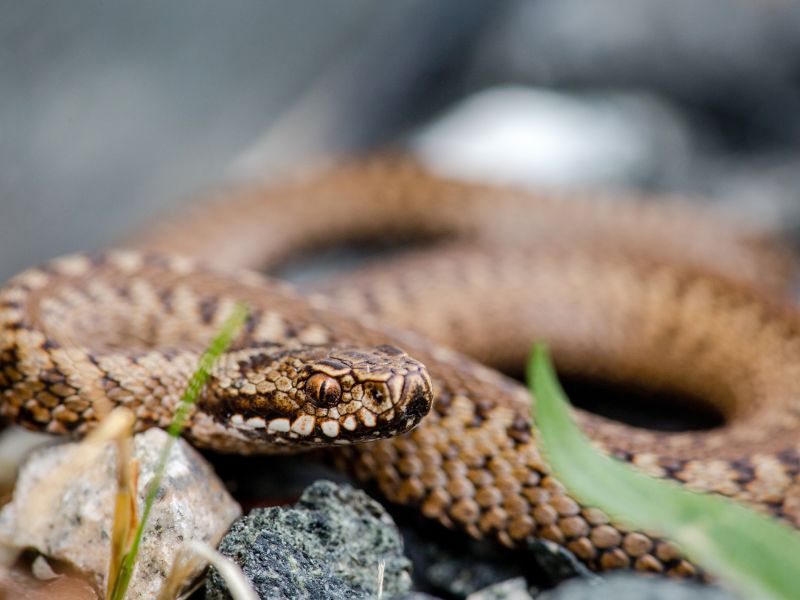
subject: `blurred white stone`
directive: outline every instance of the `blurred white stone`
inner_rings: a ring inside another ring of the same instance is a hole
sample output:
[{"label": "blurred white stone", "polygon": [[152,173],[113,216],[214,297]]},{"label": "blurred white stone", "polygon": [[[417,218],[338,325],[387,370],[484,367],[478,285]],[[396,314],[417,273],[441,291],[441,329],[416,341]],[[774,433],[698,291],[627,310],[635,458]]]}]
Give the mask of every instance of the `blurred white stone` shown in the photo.
[{"label": "blurred white stone", "polygon": [[634,94],[573,95],[528,87],[516,86],[493,88],[468,98],[412,137],[411,148],[427,166],[443,174],[461,178],[534,187],[583,188],[630,188],[679,178],[686,172],[690,159],[690,137],[682,120],[664,104],[649,96]]},{"label": "blurred white stone", "polygon": [[[0,543],[17,548],[33,547],[43,554],[70,563],[80,570],[94,575],[99,586],[105,587],[110,550],[110,539],[116,488],[116,450],[111,443],[87,458],[79,443],[69,443],[38,450],[22,467],[13,500],[0,511]],[[197,452],[181,439],[174,446],[140,546],[139,556],[126,598],[156,598],[180,544],[189,539],[215,545],[241,511],[211,468]],[[141,514],[145,495],[161,450],[168,437],[163,430],[152,429],[135,436],[135,455],[139,462],[138,505]]]}]

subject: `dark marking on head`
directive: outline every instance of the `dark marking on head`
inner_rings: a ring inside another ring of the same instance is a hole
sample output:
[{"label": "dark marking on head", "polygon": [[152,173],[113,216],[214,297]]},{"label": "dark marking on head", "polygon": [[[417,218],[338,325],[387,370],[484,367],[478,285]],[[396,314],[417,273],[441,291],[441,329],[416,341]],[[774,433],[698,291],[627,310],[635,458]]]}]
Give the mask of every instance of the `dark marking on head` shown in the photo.
[{"label": "dark marking on head", "polygon": [[389,355],[398,356],[405,354],[404,351],[392,345],[385,344],[383,345],[377,346],[377,350],[379,350]]},{"label": "dark marking on head", "polygon": [[322,365],[329,367],[334,370],[339,371],[346,371],[350,369],[350,366],[342,361],[334,358],[326,358],[319,361],[317,364]]}]

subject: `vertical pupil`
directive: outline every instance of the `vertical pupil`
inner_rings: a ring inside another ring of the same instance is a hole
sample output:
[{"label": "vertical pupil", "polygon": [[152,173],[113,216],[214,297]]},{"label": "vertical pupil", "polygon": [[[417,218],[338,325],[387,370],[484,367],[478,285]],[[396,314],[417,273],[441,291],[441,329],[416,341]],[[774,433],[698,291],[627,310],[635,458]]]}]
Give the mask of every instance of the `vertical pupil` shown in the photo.
[{"label": "vertical pupil", "polygon": [[340,401],[342,392],[339,384],[336,380],[325,375],[319,373],[312,376],[307,383],[308,389],[308,396],[311,401],[320,405],[330,406],[334,405]]}]

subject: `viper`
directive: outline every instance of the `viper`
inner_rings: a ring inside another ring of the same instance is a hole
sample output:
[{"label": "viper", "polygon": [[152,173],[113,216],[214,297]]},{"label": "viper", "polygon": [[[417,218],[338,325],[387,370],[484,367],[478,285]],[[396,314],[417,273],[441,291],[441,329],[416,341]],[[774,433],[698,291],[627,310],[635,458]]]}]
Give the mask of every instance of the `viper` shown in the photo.
[{"label": "viper", "polygon": [[[244,330],[216,365],[187,425],[186,436],[195,444],[226,452],[271,454],[325,446],[336,464],[378,487],[389,501],[412,506],[443,525],[519,547],[541,538],[563,545],[596,570],[627,567],[690,576],[697,570],[670,542],[646,532],[632,531],[572,497],[555,478],[538,447],[529,394],[521,384],[500,372],[519,370],[534,339],[548,341],[560,373],[666,392],[717,412],[721,424],[705,431],[663,432],[634,427],[577,409],[575,417],[599,447],[651,475],[676,480],[695,490],[724,494],[800,526],[800,402],[794,390],[800,377],[800,323],[784,298],[794,259],[779,241],[680,204],[545,195],[436,177],[406,160],[383,158],[349,163],[302,178],[221,188],[209,203],[162,221],[131,239],[126,249],[65,257],[14,276],[0,292],[0,413],[17,423],[59,434],[84,434],[118,404],[135,411],[138,429],[167,425],[198,357],[238,301],[251,309]],[[255,271],[272,271],[292,256],[345,243],[411,241],[417,245],[300,291]]]}]

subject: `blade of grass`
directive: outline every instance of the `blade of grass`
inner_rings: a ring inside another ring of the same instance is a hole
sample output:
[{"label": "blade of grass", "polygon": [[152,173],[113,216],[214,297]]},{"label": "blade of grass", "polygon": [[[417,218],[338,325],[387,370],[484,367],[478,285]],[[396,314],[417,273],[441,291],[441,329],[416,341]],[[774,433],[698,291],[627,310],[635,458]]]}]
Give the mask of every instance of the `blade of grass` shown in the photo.
[{"label": "blade of grass", "polygon": [[635,528],[658,531],[677,543],[691,559],[749,598],[764,600],[789,600],[797,598],[800,585],[800,534],[774,519],[757,513],[720,496],[692,492],[673,483],[644,475],[596,450],[571,418],[566,397],[555,375],[546,346],[537,343],[527,367],[528,384],[535,399],[535,415],[541,445],[556,476],[583,503],[600,508],[617,520]]},{"label": "blade of grass", "polygon": [[215,567],[224,581],[233,600],[258,600],[258,596],[253,590],[248,579],[244,575],[238,565],[217,551],[209,545],[193,540],[188,540],[182,544],[177,553],[172,568],[160,593],[158,600],[173,600],[178,597],[187,574],[192,572],[197,562],[204,561],[210,563]]},{"label": "blade of grass", "polygon": [[170,437],[162,450],[151,482],[148,487],[141,518],[129,550],[124,556],[110,596],[110,600],[123,600],[133,572],[143,532],[162,480],[167,461],[175,442],[182,432],[186,419],[200,392],[206,383],[214,363],[223,354],[246,321],[249,309],[243,304],[238,302],[218,333],[201,357],[197,369],[190,379],[177,407],[168,431]]},{"label": "blade of grass", "polygon": [[385,575],[385,560],[380,560],[378,567],[378,584],[377,599],[382,600],[383,596],[383,592]]},{"label": "blade of grass", "polygon": [[125,408],[118,408],[109,416],[109,420],[115,419],[121,422],[117,429],[118,431],[114,438],[117,448],[116,456],[117,468],[117,489],[111,539],[111,554],[109,564],[109,572],[110,576],[107,583],[106,596],[109,597],[116,582],[116,577],[120,571],[125,552],[131,545],[133,538],[133,533],[138,525],[138,518],[136,505],[138,476],[138,463],[134,457],[133,433],[134,429],[135,417],[131,411]]}]

